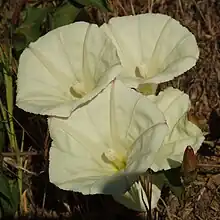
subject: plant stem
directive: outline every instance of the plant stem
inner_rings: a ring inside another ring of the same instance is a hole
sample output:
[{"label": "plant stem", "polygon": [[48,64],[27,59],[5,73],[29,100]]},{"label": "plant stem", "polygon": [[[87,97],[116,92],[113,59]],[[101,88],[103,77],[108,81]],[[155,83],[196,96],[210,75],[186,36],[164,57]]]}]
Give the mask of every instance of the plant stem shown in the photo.
[{"label": "plant stem", "polygon": [[[16,157],[16,163],[22,166],[22,160],[20,156],[20,151],[18,145],[15,131],[14,127],[13,114],[13,102],[14,98],[13,93],[13,80],[10,69],[11,65],[12,57],[11,49],[9,46],[9,51],[5,51],[7,50],[1,44],[1,49],[0,54],[1,52],[1,60],[4,66],[3,71],[5,87],[6,95],[6,100],[7,110],[6,110],[1,101],[1,107],[4,120],[8,122],[6,125],[10,143],[11,147],[15,153]],[[18,174],[17,172],[18,178],[18,184],[20,197],[21,199],[22,193],[22,170],[18,168]],[[22,143],[22,149],[23,147],[23,141]]]}]

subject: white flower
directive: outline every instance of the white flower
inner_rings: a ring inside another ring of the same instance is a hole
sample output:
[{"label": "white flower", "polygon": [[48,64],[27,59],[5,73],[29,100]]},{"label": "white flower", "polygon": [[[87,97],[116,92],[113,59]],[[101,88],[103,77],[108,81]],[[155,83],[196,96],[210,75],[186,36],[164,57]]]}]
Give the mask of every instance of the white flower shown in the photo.
[{"label": "white flower", "polygon": [[20,58],[18,70],[17,93],[17,106],[29,112],[45,115],[68,117],[72,111],[94,97],[110,83],[117,75],[120,71],[119,61],[116,50],[110,41],[100,29],[97,25],[83,22],[78,22],[61,27],[51,31],[44,36],[40,37],[36,42],[32,43],[25,49]]},{"label": "white flower", "polygon": [[[204,137],[202,132],[198,127],[188,120],[187,114],[190,108],[190,101],[188,95],[180,91],[180,90],[169,87],[164,92],[160,92],[158,96],[152,95],[147,97],[154,102],[163,113],[169,128],[169,132],[165,138],[163,143],[158,150],[153,164],[151,167],[155,172],[162,170],[166,170],[172,168],[178,167],[182,162],[185,149],[189,144],[195,151],[198,150],[204,140]],[[114,199],[118,202],[131,209],[139,211],[147,211],[145,206],[149,207],[147,198],[146,194],[141,185],[140,182],[133,184],[129,191],[128,191],[123,195],[114,195]],[[153,175],[152,186],[152,193],[151,208],[155,208],[160,197],[161,192],[164,182],[164,177],[158,173]]]},{"label": "white flower", "polygon": [[[113,198],[118,202],[128,208],[134,210],[144,212],[146,212],[148,208],[149,210],[149,201],[147,197],[147,195],[140,182],[141,181],[135,182],[131,187],[125,194],[121,195],[114,195]],[[160,176],[154,176],[154,178],[152,182],[151,203],[151,209],[155,208],[161,195],[161,190],[163,186],[164,183],[163,178],[162,180]]]},{"label": "white flower", "polygon": [[[143,14],[132,16],[117,17],[110,19],[109,24],[103,24],[101,27],[112,41],[116,47],[120,59],[123,67],[123,71],[120,77],[125,83],[132,87],[136,88],[141,84],[141,90],[152,90],[153,92],[154,88],[149,87],[148,83],[155,84],[171,80],[175,77],[180,75],[195,65],[199,55],[199,50],[195,38],[191,32],[190,32],[177,21],[166,15],[160,14],[153,14],[149,13],[147,14]],[[142,85],[142,84],[146,84],[147,89]]]},{"label": "white flower", "polygon": [[54,117],[50,117],[48,123],[51,136],[53,140],[50,152],[50,158],[49,173],[50,181],[62,189],[81,192],[84,194],[94,194],[99,193],[116,195],[125,193],[137,179],[139,174],[143,173],[152,165],[155,156],[167,133],[167,126],[163,115],[159,109],[147,97],[128,88],[124,84],[117,80],[112,83],[100,94],[88,104],[75,110],[68,119],[63,119]]},{"label": "white flower", "polygon": [[166,170],[172,168],[178,167],[182,163],[184,151],[188,145],[192,147],[196,152],[198,150],[204,140],[203,134],[200,128],[188,120],[188,112],[190,108],[190,100],[188,95],[180,91],[180,90],[169,87],[164,92],[160,92],[158,96],[151,95],[147,97],[154,102],[163,113],[166,119],[169,129],[169,131],[165,139],[163,144],[159,150],[156,156],[153,166],[151,167],[155,172],[162,169]]}]

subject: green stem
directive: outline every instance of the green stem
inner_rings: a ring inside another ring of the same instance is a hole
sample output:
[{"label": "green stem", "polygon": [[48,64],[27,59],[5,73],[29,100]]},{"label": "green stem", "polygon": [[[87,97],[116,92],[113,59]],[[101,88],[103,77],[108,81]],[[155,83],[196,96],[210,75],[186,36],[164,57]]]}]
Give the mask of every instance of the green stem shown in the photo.
[{"label": "green stem", "polygon": [[10,129],[7,116],[7,112],[0,98],[0,108],[2,113],[2,117],[3,117],[5,127],[7,131],[7,134],[9,139],[10,145],[11,145],[13,141],[11,140]]},{"label": "green stem", "polygon": [[[22,169],[18,169],[18,184],[20,196],[20,210],[22,210],[23,204],[23,200],[21,200],[22,196],[22,183],[23,173]],[[19,166],[22,167],[23,167],[23,158],[20,156],[20,152],[23,152],[24,142],[24,130],[22,130],[22,136],[21,145],[21,149],[18,156],[19,158]]]},{"label": "green stem", "polygon": [[18,152],[18,149],[16,137],[14,128],[13,117],[13,92],[12,77],[10,76],[4,71],[4,75],[6,91],[6,96],[7,108],[8,118],[10,130],[11,139],[10,137],[11,142],[11,146],[15,152]]},{"label": "green stem", "polygon": [[[3,49],[1,48],[2,61],[4,65],[3,71],[4,79],[6,94],[6,100],[7,110],[6,110],[1,101],[1,107],[4,120],[9,122],[6,125],[8,133],[10,143],[11,147],[15,153],[16,155],[16,163],[20,165],[22,165],[22,160],[20,156],[20,151],[18,145],[15,131],[14,127],[13,112],[13,79],[11,75],[9,75],[10,73],[9,67],[11,66],[11,61],[12,55],[10,50],[8,56],[4,53]],[[21,199],[22,193],[22,170],[18,168],[18,174],[17,172],[18,178],[18,184],[20,196]],[[22,149],[23,147],[23,141],[22,143]],[[7,63],[5,62],[8,61]],[[7,117],[6,115],[7,112]]]}]

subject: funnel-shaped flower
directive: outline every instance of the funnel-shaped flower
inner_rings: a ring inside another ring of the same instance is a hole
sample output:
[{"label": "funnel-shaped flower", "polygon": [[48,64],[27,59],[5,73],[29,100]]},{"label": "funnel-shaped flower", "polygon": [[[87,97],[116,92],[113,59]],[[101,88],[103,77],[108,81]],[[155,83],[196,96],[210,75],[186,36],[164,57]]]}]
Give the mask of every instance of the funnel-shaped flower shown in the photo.
[{"label": "funnel-shaped flower", "polygon": [[115,48],[110,41],[100,29],[97,25],[81,22],[77,22],[72,24],[61,27],[51,31],[44,36],[38,39],[36,42],[32,43],[25,49],[20,58],[18,70],[17,93],[17,106],[27,111],[38,114],[55,116],[68,117],[72,111],[94,97],[112,81],[120,71],[119,62]]},{"label": "funnel-shaped flower", "polygon": [[98,193],[111,194],[124,194],[137,179],[139,174],[143,173],[152,165],[155,156],[167,133],[167,126],[163,115],[153,102],[146,97],[128,88],[124,84],[117,80],[112,83],[90,103],[74,111],[68,119],[50,117],[48,123],[51,136],[53,140],[50,152],[50,158],[49,173],[50,181],[62,189],[77,191],[87,194],[94,194]]},{"label": "funnel-shaped flower", "polygon": [[198,127],[190,121],[188,119],[188,112],[190,108],[190,100],[188,95],[180,91],[180,90],[169,87],[164,92],[160,92],[158,96],[151,95],[147,97],[154,102],[163,113],[166,119],[169,129],[168,135],[166,137],[163,144],[157,154],[153,166],[151,167],[155,172],[163,169],[165,170],[179,166],[183,159],[184,152],[186,147],[190,146],[196,151],[198,150],[204,140],[203,134],[199,127]]},{"label": "funnel-shaped flower", "polygon": [[166,15],[148,13],[150,14],[144,14],[133,16],[118,17],[110,19],[109,24],[103,24],[101,28],[103,29],[115,45],[124,70],[120,76],[121,79],[129,85],[136,88],[141,85],[141,90],[149,89],[148,87],[144,88],[143,84],[149,83],[156,84],[171,80],[175,77],[183,73],[195,65],[199,55],[198,47],[195,38],[192,33],[191,33],[177,21]]},{"label": "funnel-shaped flower", "polygon": [[[154,102],[163,113],[167,122],[169,128],[169,132],[165,138],[163,143],[158,151],[153,164],[151,167],[154,171],[165,170],[179,166],[183,159],[185,148],[189,145],[197,151],[204,139],[202,132],[198,127],[188,120],[187,114],[190,108],[190,101],[188,95],[184,93],[177,89],[171,87],[160,93],[158,96],[152,95],[147,97]],[[146,205],[148,208],[148,201],[147,196],[140,183],[138,182],[133,184],[129,191],[122,195],[114,195],[114,199],[118,202],[131,209],[139,211],[146,211]],[[165,182],[163,173],[155,173],[152,177],[152,193],[151,208],[155,208],[160,197],[162,187]]]}]

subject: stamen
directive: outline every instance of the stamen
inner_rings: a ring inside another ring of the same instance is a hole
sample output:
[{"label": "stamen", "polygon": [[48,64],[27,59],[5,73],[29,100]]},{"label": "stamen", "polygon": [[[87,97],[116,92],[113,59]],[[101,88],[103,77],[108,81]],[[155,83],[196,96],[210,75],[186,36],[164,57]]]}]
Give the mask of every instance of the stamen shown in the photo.
[{"label": "stamen", "polygon": [[105,162],[112,164],[117,170],[119,170],[124,169],[126,165],[126,161],[122,158],[121,159],[113,149],[110,148],[103,154],[105,158]]},{"label": "stamen", "polygon": [[83,83],[79,83],[75,84],[76,85],[70,87],[69,92],[70,90],[71,95],[77,98],[81,98],[86,94],[85,90],[84,85]]}]

